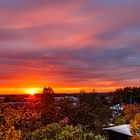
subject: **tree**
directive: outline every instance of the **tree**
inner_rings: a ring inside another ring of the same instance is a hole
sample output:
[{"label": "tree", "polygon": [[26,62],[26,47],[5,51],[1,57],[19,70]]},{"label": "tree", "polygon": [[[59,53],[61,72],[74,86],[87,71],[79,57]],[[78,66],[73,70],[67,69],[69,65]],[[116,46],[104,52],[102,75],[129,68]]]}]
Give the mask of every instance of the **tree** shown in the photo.
[{"label": "tree", "polygon": [[46,108],[53,104],[54,104],[55,100],[54,96],[54,92],[52,88],[50,87],[46,88],[45,89],[44,87],[41,101],[41,106],[42,104],[43,108]]},{"label": "tree", "polygon": [[69,97],[63,97],[58,101],[57,106],[59,107],[59,111],[58,115],[57,120],[60,121],[66,118],[68,118],[68,121],[70,121],[71,117],[72,111],[74,108],[74,104],[73,106],[72,99]]},{"label": "tree", "polygon": [[41,97],[41,109],[42,123],[45,125],[49,123],[51,123],[55,121],[56,120],[56,116],[57,106],[55,104],[55,98],[53,89],[50,87],[46,88],[43,89],[43,93]]},{"label": "tree", "polygon": [[117,90],[113,92],[114,94],[114,103],[122,103],[123,102],[133,104],[136,102],[140,102],[140,93],[139,95],[140,91],[140,87],[124,87],[126,88],[121,88],[115,89]]},{"label": "tree", "polygon": [[47,89],[46,86],[43,90],[43,94],[54,94],[54,90],[49,86]]},{"label": "tree", "polygon": [[28,106],[22,106],[14,107],[10,105],[1,104],[0,107],[0,139],[9,140],[17,140],[21,138],[23,138],[29,134],[29,132],[31,132],[35,130],[42,125],[40,119],[41,118],[40,113],[33,109]]},{"label": "tree", "polygon": [[140,113],[139,113],[135,115],[133,120],[131,121],[130,126],[131,131],[132,135],[132,140],[140,140]]},{"label": "tree", "polygon": [[80,126],[62,126],[56,123],[52,123],[54,124],[49,124],[36,130],[30,134],[27,138],[29,140],[104,140],[104,137],[103,137],[99,135],[94,135],[94,133],[90,132],[90,133],[86,131],[86,129]]},{"label": "tree", "polygon": [[126,124],[126,121],[123,116],[117,116],[117,117],[113,119],[113,124],[118,125]]},{"label": "tree", "polygon": [[75,106],[74,110],[73,108],[73,113],[71,113],[72,117],[71,116],[71,121],[74,124],[78,123],[83,125],[87,127],[88,129],[96,131],[97,133],[101,133],[101,129],[107,125],[107,124],[110,120],[111,115],[111,111],[108,105],[105,104],[105,102],[99,95],[90,93],[91,94],[81,94],[79,97],[80,100],[79,105]]},{"label": "tree", "polygon": [[125,123],[130,123],[131,121],[132,119],[133,121],[134,116],[138,113],[140,112],[140,105],[136,104],[135,105],[131,104],[128,104],[124,106],[124,111],[123,112],[125,121],[127,122]]}]

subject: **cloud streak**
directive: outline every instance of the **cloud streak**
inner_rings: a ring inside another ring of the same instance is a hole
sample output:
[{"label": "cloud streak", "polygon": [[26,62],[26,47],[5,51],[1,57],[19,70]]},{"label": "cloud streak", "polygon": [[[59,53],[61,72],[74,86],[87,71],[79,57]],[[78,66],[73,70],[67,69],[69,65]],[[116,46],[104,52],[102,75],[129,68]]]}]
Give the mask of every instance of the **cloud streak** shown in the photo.
[{"label": "cloud streak", "polygon": [[[96,0],[81,0],[83,1],[76,0],[68,1],[60,0],[59,2],[56,0],[49,1],[43,0],[38,1],[36,0],[23,1],[19,0],[13,0],[12,4],[10,0],[3,1],[0,1],[0,81],[1,89],[5,88],[17,88],[42,87],[50,85],[57,89],[68,88],[76,89],[84,88],[88,89],[95,88],[99,91],[107,91],[120,86],[138,85],[140,81],[139,77],[140,75],[140,51],[139,47],[140,43],[139,39],[140,33],[140,22],[139,11],[140,2],[138,1],[121,0],[117,1],[113,1],[109,0],[100,2]],[[4,90],[0,90],[1,93]]]}]

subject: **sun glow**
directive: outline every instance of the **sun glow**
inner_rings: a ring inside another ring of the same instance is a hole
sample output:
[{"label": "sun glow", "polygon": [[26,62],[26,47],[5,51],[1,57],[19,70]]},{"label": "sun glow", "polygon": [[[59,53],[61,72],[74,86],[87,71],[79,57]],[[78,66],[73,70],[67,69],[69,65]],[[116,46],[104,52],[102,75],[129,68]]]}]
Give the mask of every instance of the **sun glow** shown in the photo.
[{"label": "sun glow", "polygon": [[38,92],[38,89],[34,88],[30,88],[32,89],[28,89],[26,92],[31,95],[33,95]]},{"label": "sun glow", "polygon": [[36,93],[34,91],[30,91],[30,94],[33,95]]}]

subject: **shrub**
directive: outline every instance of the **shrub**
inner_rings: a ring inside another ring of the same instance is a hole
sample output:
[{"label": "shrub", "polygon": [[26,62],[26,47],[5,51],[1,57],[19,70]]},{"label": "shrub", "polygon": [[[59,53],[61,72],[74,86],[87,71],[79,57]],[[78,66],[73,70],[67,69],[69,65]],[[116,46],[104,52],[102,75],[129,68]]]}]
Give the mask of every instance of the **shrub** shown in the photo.
[{"label": "shrub", "polygon": [[133,120],[131,121],[130,126],[131,131],[132,135],[133,135],[132,140],[140,140],[140,113],[139,113],[135,115]]},{"label": "shrub", "polygon": [[46,126],[36,130],[30,134],[27,138],[27,140],[104,140],[104,137],[100,136],[101,135],[96,136],[91,132],[86,132],[85,129],[84,129],[80,126],[71,126],[65,125],[67,126],[62,126],[56,123],[51,124],[47,125]]}]

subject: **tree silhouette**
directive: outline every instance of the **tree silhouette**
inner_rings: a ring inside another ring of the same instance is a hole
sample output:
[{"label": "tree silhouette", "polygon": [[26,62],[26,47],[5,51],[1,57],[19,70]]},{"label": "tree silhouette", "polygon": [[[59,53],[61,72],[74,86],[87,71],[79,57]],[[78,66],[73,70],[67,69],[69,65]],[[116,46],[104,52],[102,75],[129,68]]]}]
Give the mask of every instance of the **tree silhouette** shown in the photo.
[{"label": "tree silhouette", "polygon": [[43,94],[54,94],[54,93],[53,89],[49,86],[47,89],[46,86],[43,90]]},{"label": "tree silhouette", "polygon": [[41,100],[42,118],[43,124],[47,124],[53,122],[54,122],[55,118],[56,111],[55,100],[54,92],[52,88],[50,87],[46,88],[46,86],[43,90],[42,98]]}]

